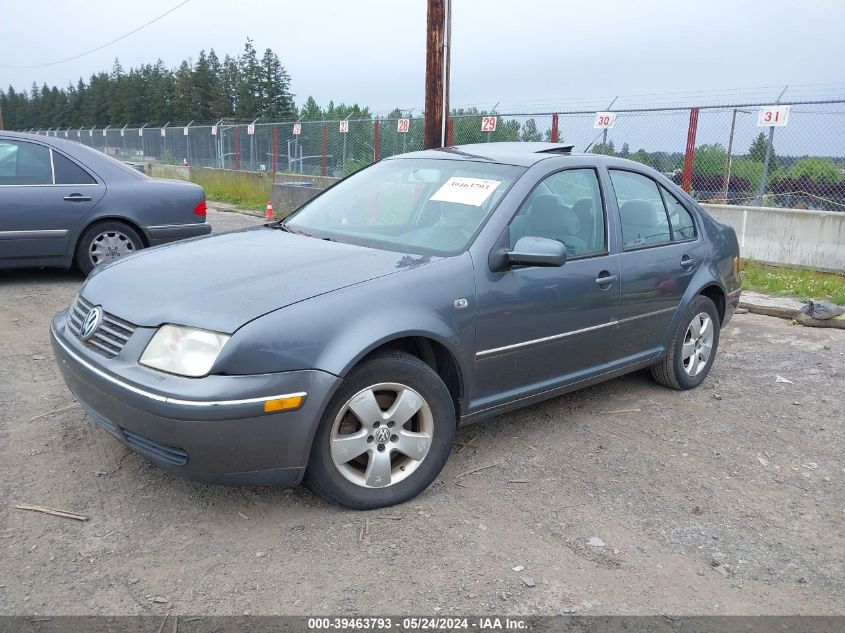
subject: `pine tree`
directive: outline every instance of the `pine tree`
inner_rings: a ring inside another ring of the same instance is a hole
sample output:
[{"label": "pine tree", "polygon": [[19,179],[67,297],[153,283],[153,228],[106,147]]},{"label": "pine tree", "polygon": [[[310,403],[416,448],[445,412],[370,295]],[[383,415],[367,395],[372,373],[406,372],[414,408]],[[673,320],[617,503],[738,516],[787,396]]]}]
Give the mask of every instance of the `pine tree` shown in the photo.
[{"label": "pine tree", "polygon": [[309,121],[315,121],[323,119],[323,113],[320,107],[312,96],[309,96],[303,105],[299,113],[300,117],[304,120]]},{"label": "pine tree", "polygon": [[261,80],[262,70],[258,60],[256,51],[252,44],[252,40],[247,38],[243,54],[238,59],[238,66],[240,78],[237,90],[237,103],[235,109],[235,116],[239,118],[252,119],[258,117],[261,106]]},{"label": "pine tree", "polygon": [[208,55],[207,61],[210,78],[209,101],[209,114],[215,121],[225,117],[229,117],[232,113],[229,98],[224,88],[223,81],[223,67],[213,49],[211,49]]},{"label": "pine tree", "polygon": [[523,126],[522,131],[519,139],[523,141],[536,142],[542,140],[542,134],[538,131],[535,120],[533,118],[529,118]]},{"label": "pine tree", "polygon": [[193,71],[187,60],[182,62],[175,75],[175,82],[173,100],[173,115],[174,121],[186,123],[192,119],[194,101],[193,88]]},{"label": "pine tree", "polygon": [[259,104],[259,114],[264,117],[272,118],[278,120],[290,119],[295,112],[292,96],[289,91],[290,78],[277,56],[271,49],[267,47],[261,61],[261,74]]},{"label": "pine tree", "polygon": [[[761,132],[753,141],[748,151],[749,158],[762,163],[765,159],[766,152],[768,141],[766,134]],[[770,159],[770,166],[778,164],[775,149],[773,144]]]}]

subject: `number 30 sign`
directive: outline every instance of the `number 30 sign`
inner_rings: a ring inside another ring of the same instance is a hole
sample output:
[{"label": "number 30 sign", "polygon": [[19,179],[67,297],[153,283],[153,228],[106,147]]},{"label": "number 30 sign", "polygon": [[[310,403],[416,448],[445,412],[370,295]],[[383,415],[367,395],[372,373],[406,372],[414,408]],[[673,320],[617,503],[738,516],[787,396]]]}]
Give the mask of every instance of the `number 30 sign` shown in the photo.
[{"label": "number 30 sign", "polygon": [[765,106],[761,107],[758,113],[757,126],[764,127],[783,127],[787,125],[790,110],[790,106]]}]

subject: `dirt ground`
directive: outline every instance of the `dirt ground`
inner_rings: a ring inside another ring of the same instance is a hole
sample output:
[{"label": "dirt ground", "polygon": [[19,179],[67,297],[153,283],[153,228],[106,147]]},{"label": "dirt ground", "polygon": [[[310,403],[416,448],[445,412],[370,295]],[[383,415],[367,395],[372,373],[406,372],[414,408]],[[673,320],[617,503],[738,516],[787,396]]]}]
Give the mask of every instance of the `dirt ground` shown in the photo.
[{"label": "dirt ground", "polygon": [[[458,440],[477,448],[457,447],[438,481],[417,499],[391,510],[357,513],[326,504],[306,489],[228,488],[193,483],[159,470],[89,424],[61,380],[47,340],[49,318],[70,303],[82,280],[76,273],[52,270],[0,271],[0,614],[260,614],[555,613],[614,614],[841,614],[845,612],[845,467],[842,453],[845,400],[845,331],[793,327],[783,320],[749,314],[739,315],[726,327],[714,369],[702,388],[684,393],[667,390],[638,373],[460,430]],[[91,519],[85,523],[14,509],[16,503],[32,503],[84,513]],[[209,219],[218,231],[261,221],[237,214],[212,212]]]}]

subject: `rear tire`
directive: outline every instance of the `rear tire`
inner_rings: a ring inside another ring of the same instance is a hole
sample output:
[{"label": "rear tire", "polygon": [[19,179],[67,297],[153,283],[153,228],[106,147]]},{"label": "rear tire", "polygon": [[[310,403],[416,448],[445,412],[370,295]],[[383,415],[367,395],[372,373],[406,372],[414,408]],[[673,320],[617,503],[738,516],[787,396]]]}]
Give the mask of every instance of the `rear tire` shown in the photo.
[{"label": "rear tire", "polygon": [[402,352],[391,351],[373,354],[352,370],[325,410],[313,443],[305,481],[313,490],[329,501],[357,510],[373,509],[401,503],[416,496],[427,488],[441,471],[450,454],[456,428],[455,410],[450,393],[436,372],[418,358]]},{"label": "rear tire", "polygon": [[124,222],[113,220],[96,223],[86,229],[78,241],[75,256],[75,263],[83,274],[88,275],[96,266],[116,260],[123,256],[142,249],[144,245],[140,236],[136,230]]},{"label": "rear tire", "polygon": [[651,367],[652,376],[657,382],[667,387],[680,390],[692,389],[701,384],[708,374],[715,359],[719,341],[720,319],[715,305],[711,299],[700,294],[690,304],[678,324],[665,357],[658,363]]}]

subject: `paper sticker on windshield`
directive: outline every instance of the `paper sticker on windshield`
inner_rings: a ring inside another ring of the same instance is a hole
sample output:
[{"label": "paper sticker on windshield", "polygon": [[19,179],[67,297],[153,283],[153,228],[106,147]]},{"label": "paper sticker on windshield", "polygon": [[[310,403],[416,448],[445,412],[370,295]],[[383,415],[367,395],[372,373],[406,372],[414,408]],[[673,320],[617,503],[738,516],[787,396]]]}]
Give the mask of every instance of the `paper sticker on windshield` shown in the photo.
[{"label": "paper sticker on windshield", "polygon": [[462,177],[450,177],[429,200],[463,204],[475,206],[481,206],[490,196],[501,183],[501,181],[495,180],[481,179]]}]

